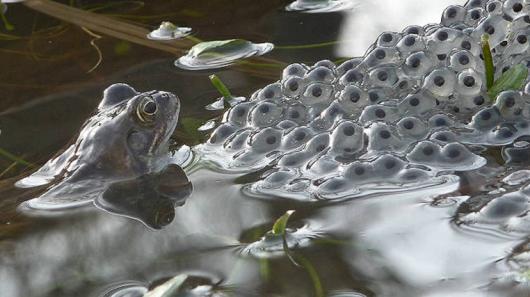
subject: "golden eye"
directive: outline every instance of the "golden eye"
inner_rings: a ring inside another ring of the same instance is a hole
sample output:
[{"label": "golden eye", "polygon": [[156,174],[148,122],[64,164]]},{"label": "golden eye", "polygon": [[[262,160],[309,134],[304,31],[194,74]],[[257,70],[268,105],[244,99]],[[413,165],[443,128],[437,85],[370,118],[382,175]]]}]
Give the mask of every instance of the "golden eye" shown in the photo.
[{"label": "golden eye", "polygon": [[140,103],[137,107],[136,112],[138,117],[140,121],[148,123],[153,121],[155,117],[154,117],[158,109],[157,103],[151,98],[149,97],[144,97]]}]

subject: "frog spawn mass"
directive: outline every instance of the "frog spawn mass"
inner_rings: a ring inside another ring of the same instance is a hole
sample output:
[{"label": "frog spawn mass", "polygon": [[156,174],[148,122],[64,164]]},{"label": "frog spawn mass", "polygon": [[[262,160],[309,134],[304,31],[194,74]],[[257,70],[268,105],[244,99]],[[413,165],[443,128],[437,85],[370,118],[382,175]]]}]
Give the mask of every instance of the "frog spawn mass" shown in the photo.
[{"label": "frog spawn mass", "polygon": [[450,6],[444,11],[440,25],[408,26],[401,33],[383,32],[364,56],[348,60],[338,65],[324,59],[311,66],[296,63],[285,67],[281,79],[253,93],[248,101],[237,104],[225,113],[221,124],[214,130],[208,142],[199,148],[205,158],[228,170],[245,172],[268,167],[261,179],[247,188],[251,194],[266,194],[303,200],[351,198],[377,192],[384,192],[438,185],[459,180],[451,172],[472,170],[483,166],[487,161],[477,153],[484,146],[506,146],[522,136],[530,135],[530,85],[527,80],[524,90],[502,92],[495,98],[488,97],[480,39],[485,34],[489,34],[497,78],[511,67],[521,63],[529,65],[530,5],[523,0],[489,1],[471,0],[464,6]]}]

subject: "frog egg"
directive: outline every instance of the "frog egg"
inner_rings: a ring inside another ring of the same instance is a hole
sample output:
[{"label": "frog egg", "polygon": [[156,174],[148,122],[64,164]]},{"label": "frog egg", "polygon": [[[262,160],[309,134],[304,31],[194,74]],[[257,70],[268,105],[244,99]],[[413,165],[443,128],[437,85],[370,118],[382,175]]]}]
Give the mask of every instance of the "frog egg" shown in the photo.
[{"label": "frog egg", "polygon": [[297,152],[288,153],[282,156],[278,162],[278,166],[281,168],[300,168],[306,164],[307,160],[312,156],[303,151],[295,151]]},{"label": "frog egg", "polygon": [[287,80],[282,81],[282,92],[286,97],[294,99],[299,97],[302,92],[304,89],[306,84],[302,77],[292,76],[285,79]]},{"label": "frog egg", "polygon": [[475,69],[476,67],[476,62],[475,58],[472,53],[467,50],[461,50],[454,52],[450,57],[450,69],[451,69],[458,72],[468,68],[472,68]]},{"label": "frog egg", "polygon": [[406,56],[413,52],[415,52],[425,50],[425,44],[423,39],[421,36],[414,34],[408,34],[403,37],[399,42],[397,46],[398,51],[400,52],[402,56]]},{"label": "frog egg", "polygon": [[475,57],[479,56],[482,52],[482,49],[478,41],[467,35],[463,35],[465,36],[462,36],[462,40],[457,44],[455,48],[469,51]]},{"label": "frog egg", "polygon": [[453,94],[456,81],[455,73],[447,68],[439,68],[432,71],[425,79],[424,83],[423,88],[429,91],[434,95],[438,97],[447,97]]},{"label": "frog egg", "polygon": [[467,96],[471,96],[478,95],[481,91],[483,83],[482,81],[482,77],[476,73],[473,69],[466,69],[457,74],[457,93],[463,95]]},{"label": "frog egg", "polygon": [[359,67],[356,67],[356,68],[349,70],[343,75],[341,76],[339,80],[340,84],[345,86],[351,84],[355,84],[360,85],[362,84],[364,79],[364,75],[362,71],[360,71]]},{"label": "frog egg", "polygon": [[440,152],[441,157],[440,163],[435,165],[435,167],[457,171],[474,169],[482,167],[486,163],[485,159],[474,154],[469,151],[463,144],[454,142],[445,145]]},{"label": "frog egg", "polygon": [[363,181],[369,179],[374,176],[373,170],[373,166],[365,162],[355,161],[345,167],[343,175],[347,180],[353,181],[357,184],[359,184]]},{"label": "frog egg", "polygon": [[362,64],[371,69],[377,66],[388,65],[397,65],[401,62],[401,58],[398,50],[394,47],[388,48],[390,47],[377,47],[366,55],[365,59],[363,60]]},{"label": "frog egg", "polygon": [[470,10],[469,10],[466,15],[464,21],[464,23],[470,26],[476,26],[476,25],[486,14],[483,8],[475,8]]},{"label": "frog egg", "polygon": [[318,193],[326,196],[331,194],[335,195],[339,195],[339,193],[343,193],[343,192],[351,190],[351,185],[348,180],[342,177],[333,177],[326,180],[321,184],[318,187]]},{"label": "frog egg", "polygon": [[286,111],[285,118],[294,122],[299,125],[301,125],[305,124],[309,121],[307,108],[302,104],[297,103],[299,104],[294,104],[289,106]]},{"label": "frog egg", "polygon": [[399,103],[398,108],[401,115],[420,115],[433,110],[436,106],[436,99],[424,93],[420,92],[415,94],[411,94],[407,96]]},{"label": "frog egg", "polygon": [[504,39],[506,35],[510,22],[504,20],[502,16],[494,15],[489,15],[488,17],[482,20],[472,33],[472,37],[479,41],[484,34],[488,34],[490,36],[489,41],[491,47],[495,47],[501,43]]},{"label": "frog egg", "polygon": [[405,117],[400,120],[397,124],[398,132],[401,136],[415,139],[419,139],[423,138],[427,135],[428,131],[427,130],[427,126],[424,122],[419,119],[415,117]]},{"label": "frog egg", "polygon": [[415,183],[428,180],[431,178],[427,171],[416,168],[409,168],[400,171],[397,176],[397,180],[402,182],[403,183]]},{"label": "frog egg", "polygon": [[401,142],[401,140],[395,131],[389,126],[383,123],[377,122],[371,125],[368,132],[368,150],[373,151],[393,151],[400,150],[403,145]]},{"label": "frog egg", "polygon": [[250,109],[253,105],[252,103],[248,102],[243,102],[236,105],[229,110],[226,120],[231,123],[238,126],[245,126],[247,123],[247,117]]},{"label": "frog egg", "polygon": [[371,105],[372,104],[376,104],[380,102],[384,101],[388,99],[385,92],[383,88],[372,88],[368,90],[367,91],[368,99]]},{"label": "frog egg", "polygon": [[320,113],[319,118],[327,121],[331,123],[333,123],[340,119],[346,117],[348,113],[344,110],[341,104],[337,101],[333,101],[329,106]]},{"label": "frog egg", "polygon": [[276,100],[282,97],[282,89],[281,84],[277,82],[277,83],[270,84],[265,87],[259,91],[257,99],[260,100]]},{"label": "frog egg", "polygon": [[[430,51],[436,55],[445,55],[458,45],[461,42],[463,33],[455,29],[444,27],[436,30],[433,34],[428,37],[427,42],[427,47]],[[441,60],[446,60],[444,59],[438,58]]]},{"label": "frog egg", "polygon": [[507,164],[527,164],[530,160],[530,143],[523,141],[519,141],[510,146],[504,146],[502,150],[502,154],[503,158]]},{"label": "frog egg", "polygon": [[307,143],[305,148],[304,149],[305,152],[309,153],[310,156],[315,156],[313,155],[319,154],[325,151],[329,146],[330,141],[330,137],[329,133],[322,133],[315,136]]},{"label": "frog egg", "polygon": [[348,112],[359,112],[361,108],[365,106],[370,104],[368,95],[365,91],[354,85],[347,85],[341,92],[338,97],[338,101],[341,106]]},{"label": "frog egg", "polygon": [[447,130],[443,130],[445,131],[437,131],[431,134],[432,135],[428,138],[431,140],[435,142],[446,143],[452,142],[456,142],[458,138],[456,134],[451,131]]},{"label": "frog egg", "polygon": [[397,82],[398,78],[395,67],[379,67],[369,72],[369,79],[366,83],[370,85],[382,87],[390,87],[394,86]]},{"label": "frog egg", "polygon": [[429,118],[428,124],[432,131],[432,129],[447,127],[454,127],[455,125],[455,121],[448,116],[444,114],[436,114]]},{"label": "frog egg", "polygon": [[363,148],[363,143],[364,139],[362,127],[351,121],[344,121],[335,127],[332,133],[331,138],[331,150],[334,154],[346,157],[350,156]]},{"label": "frog egg", "polygon": [[527,30],[521,30],[514,33],[506,48],[503,53],[506,56],[508,56],[528,53],[529,52],[529,48],[530,40],[529,42],[530,34],[530,29],[525,29]]},{"label": "frog egg", "polygon": [[324,83],[331,84],[336,78],[334,71],[334,70],[324,66],[318,66],[309,70],[309,72],[305,75],[304,79],[309,82],[319,82]]},{"label": "frog egg", "polygon": [[474,8],[482,8],[486,5],[487,1],[488,0],[469,0],[464,6],[467,10]]},{"label": "frog egg", "polygon": [[523,102],[520,94],[516,91],[502,91],[497,97],[494,105],[500,112],[501,116],[505,119],[512,119],[520,117],[522,113]]},{"label": "frog egg", "polygon": [[414,25],[409,25],[411,26],[407,26],[403,31],[403,34],[409,34],[424,35],[424,29],[422,26]]},{"label": "frog egg", "polygon": [[320,177],[324,175],[327,175],[331,173],[335,174],[338,170],[340,163],[338,162],[332,157],[328,155],[322,155],[309,161],[306,166],[301,171],[307,175]]},{"label": "frog egg", "polygon": [[406,163],[400,159],[394,156],[389,154],[385,154],[380,157],[373,162],[373,171],[377,174],[379,178],[386,179],[394,176],[398,174],[405,167]]},{"label": "frog egg", "polygon": [[517,130],[514,125],[506,123],[504,123],[498,126],[497,126],[495,130],[493,131],[497,142],[502,143],[511,143],[516,136]]},{"label": "frog egg", "polygon": [[288,65],[283,71],[282,74],[282,80],[288,79],[287,78],[295,76],[296,77],[301,77],[301,78],[305,76],[309,68],[305,65],[297,63],[296,63]]},{"label": "frog egg", "polygon": [[412,54],[407,57],[404,64],[403,68],[405,73],[410,76],[413,77],[423,78],[427,73],[431,72],[434,68],[435,64],[431,58],[423,51],[419,51]]},{"label": "frog egg", "polygon": [[282,137],[282,141],[281,148],[285,150],[290,150],[299,147],[304,144],[312,138],[315,134],[313,130],[307,127],[303,126],[301,127],[297,127],[291,130],[285,135]]},{"label": "frog egg", "polygon": [[336,68],[336,64],[329,60],[325,59],[317,62],[312,66],[314,67],[323,66],[328,68],[332,70],[335,70]]},{"label": "frog egg", "polygon": [[528,12],[528,7],[525,12],[525,6],[528,6],[528,3],[524,3],[527,1],[519,0],[506,0],[503,5],[502,9],[504,13],[504,14],[514,19],[518,17],[523,15]]},{"label": "frog egg", "polygon": [[267,127],[255,133],[250,136],[249,145],[253,152],[260,153],[267,153],[276,150],[280,146],[282,134],[281,130],[271,127]]},{"label": "frog egg", "polygon": [[392,47],[396,45],[401,38],[401,34],[400,34],[396,32],[383,32],[383,33],[379,35],[376,42],[377,46],[384,47]]},{"label": "frog egg", "polygon": [[289,130],[298,126],[298,124],[290,120],[284,120],[280,122],[275,126],[276,128],[284,131]]},{"label": "frog egg", "polygon": [[481,110],[473,116],[470,126],[476,129],[481,130],[490,130],[496,126],[500,123],[502,119],[501,115],[499,111],[496,107],[489,107]]},{"label": "frog egg", "polygon": [[280,121],[283,117],[284,109],[277,104],[273,103],[269,101],[262,101],[255,105],[250,111],[249,122],[255,127],[269,127],[274,125]]},{"label": "frog egg", "polygon": [[243,149],[244,149],[250,134],[251,134],[251,130],[248,129],[243,131],[238,131],[238,133],[235,133],[230,136],[224,143],[223,147],[228,151],[239,151]]},{"label": "frog egg", "polygon": [[420,164],[431,164],[440,158],[440,154],[441,148],[440,146],[430,141],[421,141],[415,145],[411,151],[406,155],[406,159],[413,163]]},{"label": "frog egg", "polygon": [[398,120],[400,116],[396,107],[392,106],[378,105],[372,105],[364,108],[359,119],[360,122],[364,124],[370,123],[376,121],[382,121],[390,123],[394,122]]},{"label": "frog egg", "polygon": [[209,142],[211,144],[221,144],[230,136],[238,130],[235,126],[229,123],[223,123],[215,129],[215,130],[210,137]]},{"label": "frog egg", "polygon": [[499,15],[503,13],[503,4],[501,1],[495,0],[489,0],[486,5],[485,8],[486,12],[489,14]]},{"label": "frog egg", "polygon": [[330,102],[332,98],[333,92],[333,88],[331,85],[320,83],[310,83],[306,88],[302,95],[300,97],[300,102],[305,105],[308,106],[326,103]]},{"label": "frog egg", "polygon": [[441,24],[445,26],[449,26],[463,22],[466,15],[467,11],[464,7],[457,5],[449,5],[445,10],[442,15]]},{"label": "frog egg", "polygon": [[348,71],[355,68],[356,67],[362,62],[362,58],[361,57],[357,57],[348,60],[339,65],[336,70],[337,74],[337,76],[341,77],[343,75]]},{"label": "frog egg", "polygon": [[265,177],[261,182],[260,180],[260,187],[267,189],[276,189],[281,188],[281,187],[286,185],[298,176],[293,171],[289,170],[278,170],[280,171],[273,172]]}]

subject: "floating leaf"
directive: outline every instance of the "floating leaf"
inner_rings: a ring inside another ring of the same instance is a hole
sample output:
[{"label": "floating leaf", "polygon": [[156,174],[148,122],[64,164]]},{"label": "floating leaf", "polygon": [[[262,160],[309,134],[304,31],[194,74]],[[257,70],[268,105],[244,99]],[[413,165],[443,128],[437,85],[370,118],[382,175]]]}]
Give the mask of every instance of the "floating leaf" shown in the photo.
[{"label": "floating leaf", "polygon": [[482,51],[483,52],[484,64],[486,72],[486,85],[488,90],[493,87],[494,81],[494,67],[493,60],[489,43],[489,36],[488,34],[484,34],[481,39]]},{"label": "floating leaf", "polygon": [[499,79],[495,82],[488,92],[490,98],[495,98],[501,92],[508,90],[518,90],[523,87],[528,76],[528,68],[524,64],[519,64],[514,66],[507,71],[503,73]]},{"label": "floating leaf", "polygon": [[284,235],[287,225],[288,221],[290,217],[295,211],[296,210],[288,210],[287,212],[278,219],[276,221],[273,226],[272,231],[273,234],[276,235]]},{"label": "floating leaf", "polygon": [[251,45],[252,43],[246,40],[238,39],[231,39],[229,40],[213,41],[203,42],[198,44],[194,46],[190,49],[189,54],[192,57],[201,57],[205,58],[212,57],[216,57],[239,49]]}]

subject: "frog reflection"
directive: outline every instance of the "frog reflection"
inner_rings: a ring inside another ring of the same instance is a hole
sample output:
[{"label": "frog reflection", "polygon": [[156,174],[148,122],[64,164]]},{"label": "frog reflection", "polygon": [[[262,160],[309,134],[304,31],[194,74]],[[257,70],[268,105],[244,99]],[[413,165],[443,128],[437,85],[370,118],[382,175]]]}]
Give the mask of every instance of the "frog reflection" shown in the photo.
[{"label": "frog reflection", "polygon": [[168,142],[177,124],[180,102],[176,96],[168,92],[154,91],[140,93],[125,84],[115,84],[107,88],[95,114],[85,122],[76,141],[61,154],[47,162],[44,166],[30,176],[19,181],[15,184],[20,187],[31,187],[49,184],[47,190],[40,196],[25,203],[26,207],[38,209],[62,209],[86,204],[91,202],[107,190],[111,191],[126,181],[132,182],[137,178],[163,171],[169,163]]},{"label": "frog reflection", "polygon": [[109,212],[120,215],[139,220],[149,227],[159,229],[171,223],[175,214],[175,207],[184,205],[186,198],[192,193],[192,186],[183,170],[178,166],[174,164],[170,164],[163,171],[151,174],[147,174],[135,179],[118,182],[111,184],[94,202],[96,206]]}]

